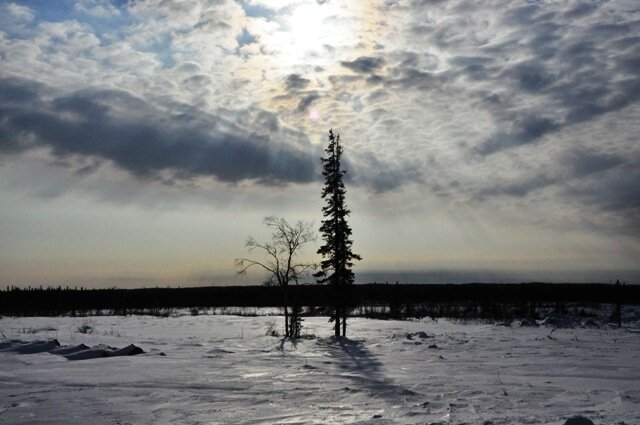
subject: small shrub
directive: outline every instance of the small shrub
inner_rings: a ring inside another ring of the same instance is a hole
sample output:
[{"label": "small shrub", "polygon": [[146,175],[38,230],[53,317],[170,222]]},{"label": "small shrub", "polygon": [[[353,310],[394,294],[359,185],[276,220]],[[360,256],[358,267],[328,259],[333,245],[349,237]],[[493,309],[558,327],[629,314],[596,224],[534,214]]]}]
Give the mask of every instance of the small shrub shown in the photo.
[{"label": "small shrub", "polygon": [[267,322],[268,327],[267,328],[265,335],[268,336],[278,337],[279,335],[279,333],[276,327],[276,326],[275,322],[271,321],[272,322]]},{"label": "small shrub", "polygon": [[77,330],[79,333],[86,334],[91,334],[94,332],[94,328],[87,322],[83,322],[83,324],[78,327]]},{"label": "small shrub", "polygon": [[290,336],[294,338],[299,338],[301,334],[303,318],[301,317],[302,311],[301,307],[298,305],[294,305],[291,310],[290,323]]}]

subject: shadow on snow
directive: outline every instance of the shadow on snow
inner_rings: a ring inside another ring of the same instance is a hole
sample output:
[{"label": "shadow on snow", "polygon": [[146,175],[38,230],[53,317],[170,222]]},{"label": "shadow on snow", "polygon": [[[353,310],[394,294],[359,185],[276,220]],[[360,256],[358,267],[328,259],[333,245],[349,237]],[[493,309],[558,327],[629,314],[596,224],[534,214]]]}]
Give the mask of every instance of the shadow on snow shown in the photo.
[{"label": "shadow on snow", "polygon": [[404,387],[394,384],[393,380],[384,375],[383,365],[367,347],[364,342],[356,341],[343,337],[332,337],[325,339],[319,339],[318,344],[327,348],[327,352],[339,370],[339,377],[349,379],[355,387],[346,389],[353,391],[364,390],[378,397],[393,398],[419,396],[417,393]]}]

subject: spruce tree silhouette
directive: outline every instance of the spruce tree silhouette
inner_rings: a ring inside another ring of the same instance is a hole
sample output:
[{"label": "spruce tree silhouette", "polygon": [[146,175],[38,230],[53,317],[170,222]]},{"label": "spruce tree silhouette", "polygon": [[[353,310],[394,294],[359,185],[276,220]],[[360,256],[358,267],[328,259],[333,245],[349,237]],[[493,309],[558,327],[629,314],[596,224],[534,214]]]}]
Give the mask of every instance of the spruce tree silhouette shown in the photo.
[{"label": "spruce tree silhouette", "polygon": [[335,321],[335,335],[340,337],[342,321],[342,335],[346,337],[346,320],[348,303],[347,296],[347,289],[354,281],[354,274],[352,270],[354,260],[361,260],[360,256],[352,252],[351,229],[347,222],[347,217],[350,213],[345,204],[346,191],[343,180],[346,171],[341,169],[342,148],[340,144],[340,135],[334,136],[333,131],[329,130],[328,145],[325,151],[327,157],[321,158],[325,183],[321,195],[326,204],[322,209],[324,218],[320,230],[324,243],[317,251],[323,258],[320,264],[320,271],[314,275],[318,278],[318,283],[327,283],[333,287],[334,297],[334,310],[330,320]]}]

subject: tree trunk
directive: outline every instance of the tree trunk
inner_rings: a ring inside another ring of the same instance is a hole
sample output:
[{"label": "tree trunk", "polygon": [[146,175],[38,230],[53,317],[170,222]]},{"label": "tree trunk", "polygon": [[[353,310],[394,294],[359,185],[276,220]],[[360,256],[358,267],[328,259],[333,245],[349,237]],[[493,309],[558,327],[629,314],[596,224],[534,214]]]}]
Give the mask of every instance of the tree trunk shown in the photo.
[{"label": "tree trunk", "polygon": [[289,321],[288,312],[288,308],[285,304],[284,309],[285,327],[285,337],[289,337]]},{"label": "tree trunk", "polygon": [[[342,296],[341,292],[341,288],[334,274],[334,283],[333,281],[334,288],[335,316],[335,336],[338,337],[341,335],[340,323],[341,315]],[[338,266],[334,266],[334,268]]]},{"label": "tree trunk", "polygon": [[288,289],[287,286],[283,286],[283,304],[284,308],[285,328],[285,337],[289,337],[290,335],[289,319],[288,308],[288,300],[287,293]]},{"label": "tree trunk", "polygon": [[342,291],[342,336],[346,337],[347,317],[347,307],[349,304],[349,298],[350,300],[348,288],[345,283],[345,285]]},{"label": "tree trunk", "polygon": [[347,327],[346,320],[346,309],[343,309],[342,329],[342,336],[346,337],[346,325]]}]

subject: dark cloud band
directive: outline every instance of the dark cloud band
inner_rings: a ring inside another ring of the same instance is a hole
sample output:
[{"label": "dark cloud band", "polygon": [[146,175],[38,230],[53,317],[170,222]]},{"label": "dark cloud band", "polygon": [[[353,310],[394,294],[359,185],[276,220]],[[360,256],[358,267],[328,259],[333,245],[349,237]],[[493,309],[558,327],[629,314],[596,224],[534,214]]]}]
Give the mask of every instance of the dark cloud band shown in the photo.
[{"label": "dark cloud band", "polygon": [[45,101],[43,86],[30,81],[17,79],[0,80],[0,151],[4,153],[17,153],[40,147],[48,147],[57,158],[77,155],[108,160],[137,176],[149,177],[168,170],[178,179],[188,179],[199,176],[210,176],[221,181],[230,182],[253,180],[268,184],[303,183],[316,180],[317,154],[305,137],[296,134],[299,143],[295,146],[282,139],[292,135],[278,125],[277,119],[265,111],[236,117],[245,124],[242,128],[232,121],[192,110],[187,114],[170,114],[126,92],[113,90],[83,91]]}]

